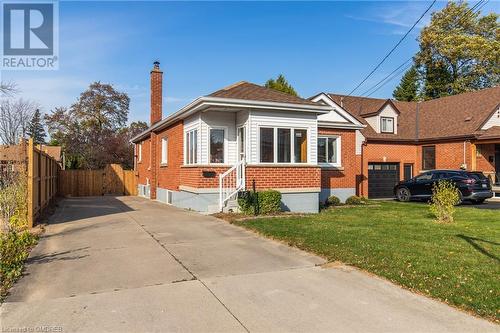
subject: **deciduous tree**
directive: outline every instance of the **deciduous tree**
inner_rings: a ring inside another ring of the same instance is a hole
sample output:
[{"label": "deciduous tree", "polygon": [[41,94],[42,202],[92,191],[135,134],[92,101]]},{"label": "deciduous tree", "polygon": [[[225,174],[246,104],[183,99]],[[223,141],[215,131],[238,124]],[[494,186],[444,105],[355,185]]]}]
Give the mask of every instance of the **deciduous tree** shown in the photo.
[{"label": "deciduous tree", "polygon": [[4,99],[0,101],[0,141],[6,145],[14,145],[18,143],[21,138],[25,138],[28,130],[29,124],[37,107],[37,104],[31,101],[20,99],[16,100],[8,99]]},{"label": "deciduous tree", "polygon": [[420,49],[415,58],[418,69],[422,76],[424,98],[430,99],[472,91],[494,86],[500,84],[500,65],[499,61],[500,47],[500,26],[498,22],[499,14],[493,13],[483,16],[478,12],[471,10],[466,2],[449,2],[443,10],[433,13],[430,24],[422,29],[419,39]]},{"label": "deciduous tree", "polygon": [[60,107],[53,110],[51,114],[46,116],[46,121],[52,141],[56,141],[62,145],[66,155],[67,168],[76,168],[99,169],[110,163],[119,163],[127,167],[133,166],[133,152],[131,144],[129,143],[131,130],[126,125],[129,108],[129,97],[124,93],[115,90],[111,85],[95,82],[90,85],[88,89],[81,94],[77,102],[69,108]]}]

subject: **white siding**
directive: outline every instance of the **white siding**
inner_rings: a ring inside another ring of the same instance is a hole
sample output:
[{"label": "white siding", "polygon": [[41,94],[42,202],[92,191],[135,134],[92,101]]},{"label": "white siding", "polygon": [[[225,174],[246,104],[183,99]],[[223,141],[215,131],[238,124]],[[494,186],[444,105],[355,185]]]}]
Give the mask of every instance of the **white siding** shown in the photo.
[{"label": "white siding", "polygon": [[236,113],[232,112],[224,112],[210,111],[202,114],[201,119],[201,134],[200,138],[201,146],[201,164],[209,164],[209,132],[210,128],[225,128],[225,164],[234,165],[237,161],[237,151],[236,128]]},{"label": "white siding", "polygon": [[307,129],[308,135],[308,164],[317,164],[317,115],[313,113],[278,111],[263,111],[251,110],[249,117],[249,129],[247,139],[249,144],[248,163],[253,164],[259,163],[259,127],[281,127],[288,128]]},{"label": "white siding", "polygon": [[362,153],[362,145],[365,139],[360,130],[356,130],[356,137],[355,135],[356,141],[355,154],[357,155],[361,155]]},{"label": "white siding", "polygon": [[481,129],[484,130],[486,130],[494,126],[500,126],[500,108],[492,114],[492,115],[486,122]]},{"label": "white siding", "polygon": [[373,117],[369,117],[365,118],[365,119],[370,126],[376,131],[374,132],[380,133],[380,120],[379,116],[375,116]]},{"label": "white siding", "polygon": [[372,117],[368,117],[364,119],[368,122],[368,123],[377,133],[381,133],[380,122],[381,117],[390,117],[394,118],[394,134],[397,134],[398,114],[391,105],[386,105],[382,111],[377,115]]}]

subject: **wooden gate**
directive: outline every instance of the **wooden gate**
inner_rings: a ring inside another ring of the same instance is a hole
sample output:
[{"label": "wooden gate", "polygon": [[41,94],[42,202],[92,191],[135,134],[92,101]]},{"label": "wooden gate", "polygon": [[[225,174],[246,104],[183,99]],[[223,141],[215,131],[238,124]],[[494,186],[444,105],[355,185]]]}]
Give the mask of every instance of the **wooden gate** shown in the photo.
[{"label": "wooden gate", "polygon": [[136,178],[133,171],[129,170],[123,170],[121,166],[117,164],[111,164],[100,170],[61,170],[59,177],[59,193],[63,196],[91,196],[114,195],[137,195]]}]

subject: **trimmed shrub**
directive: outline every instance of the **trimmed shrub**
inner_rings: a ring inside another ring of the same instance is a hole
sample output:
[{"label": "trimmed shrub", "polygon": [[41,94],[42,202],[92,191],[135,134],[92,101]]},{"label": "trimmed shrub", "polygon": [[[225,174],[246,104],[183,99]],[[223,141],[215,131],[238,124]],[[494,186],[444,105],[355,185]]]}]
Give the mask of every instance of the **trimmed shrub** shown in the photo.
[{"label": "trimmed shrub", "polygon": [[431,213],[435,216],[437,222],[446,223],[451,223],[454,219],[453,215],[455,211],[454,206],[460,203],[460,196],[459,191],[453,182],[444,180],[438,182],[434,184],[432,198],[431,196],[430,209]]},{"label": "trimmed shrub", "polygon": [[255,193],[251,192],[245,192],[238,197],[238,202],[241,212],[245,214],[267,214],[276,213],[281,211],[281,192],[274,190],[268,190],[264,191],[259,191]]},{"label": "trimmed shrub", "polygon": [[367,203],[367,200],[364,198],[356,196],[349,196],[351,197],[347,198],[345,203],[348,205],[362,205]]},{"label": "trimmed shrub", "polygon": [[21,276],[23,265],[29,254],[29,249],[36,244],[37,240],[36,236],[27,231],[19,232],[12,231],[0,234],[0,279],[1,283],[0,288],[0,299],[6,296],[8,290],[17,279]]},{"label": "trimmed shrub", "polygon": [[258,193],[259,212],[263,214],[275,213],[281,211],[281,192],[274,190],[269,190],[265,191],[259,192]]},{"label": "trimmed shrub", "polygon": [[326,201],[326,204],[329,206],[337,206],[341,205],[341,202],[339,198],[333,195],[330,195]]},{"label": "trimmed shrub", "polygon": [[252,192],[246,191],[244,192],[240,192],[238,195],[238,203],[240,211],[245,214],[254,214],[254,197]]}]

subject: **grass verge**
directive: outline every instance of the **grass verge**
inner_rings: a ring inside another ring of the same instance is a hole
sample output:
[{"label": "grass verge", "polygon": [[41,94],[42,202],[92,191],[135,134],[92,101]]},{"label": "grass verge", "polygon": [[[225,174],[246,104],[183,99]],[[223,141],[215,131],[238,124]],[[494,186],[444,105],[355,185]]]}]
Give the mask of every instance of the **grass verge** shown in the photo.
[{"label": "grass verge", "polygon": [[415,203],[382,202],[377,205],[370,205],[336,209],[327,209],[319,214],[296,217],[264,218],[232,221],[233,223],[258,232],[266,236],[284,241],[293,246],[321,255],[331,261],[338,261],[355,266],[388,279],[409,289],[440,300],[494,321],[500,321],[500,240],[500,215],[498,211],[463,207],[457,209],[455,222],[451,224],[441,224],[434,222],[434,217],[430,215],[427,205]]}]

